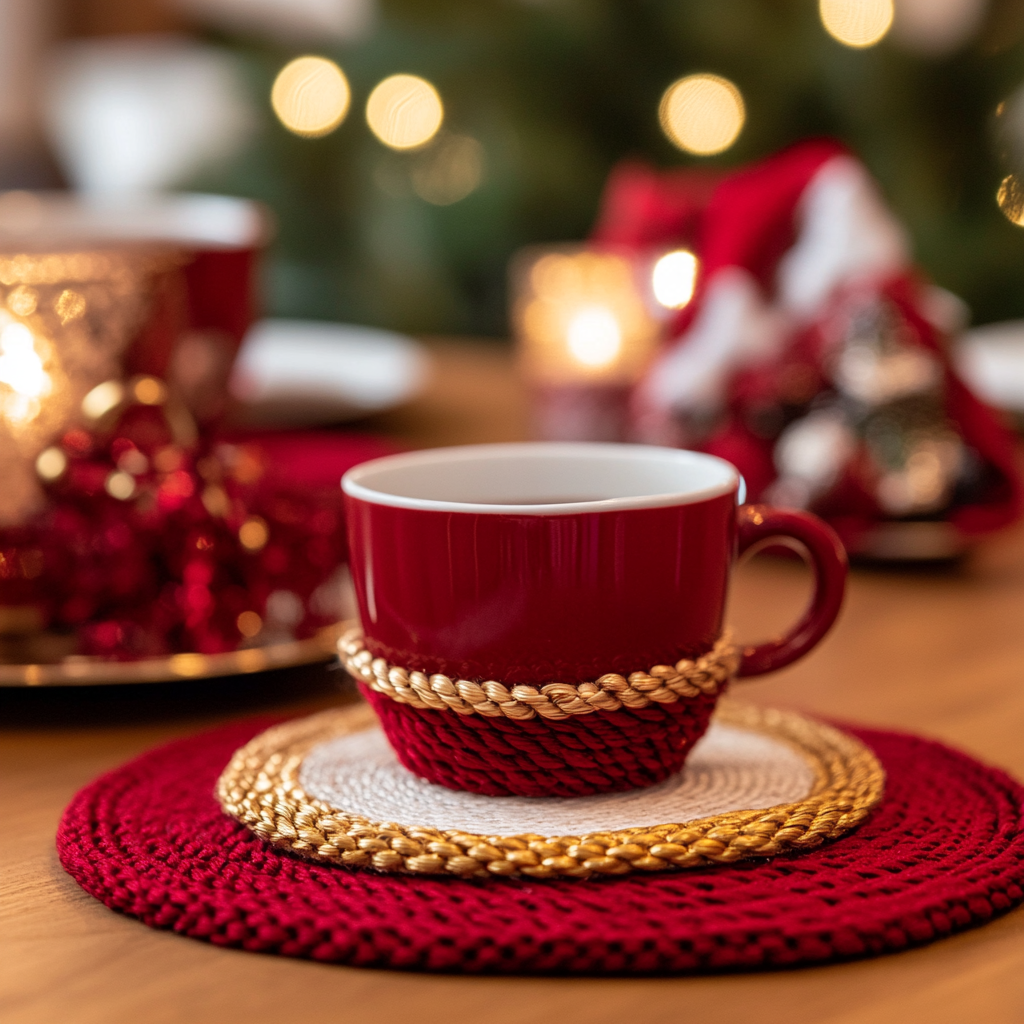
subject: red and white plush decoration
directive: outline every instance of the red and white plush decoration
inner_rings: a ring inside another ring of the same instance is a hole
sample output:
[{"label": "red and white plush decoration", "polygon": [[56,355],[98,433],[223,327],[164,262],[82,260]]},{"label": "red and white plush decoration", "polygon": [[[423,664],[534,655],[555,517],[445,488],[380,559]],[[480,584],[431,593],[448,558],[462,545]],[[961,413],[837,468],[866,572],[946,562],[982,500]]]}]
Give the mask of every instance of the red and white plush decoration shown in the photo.
[{"label": "red and white plush decoration", "polygon": [[616,235],[631,235],[621,222],[633,210],[649,227],[633,227],[632,237],[649,243],[651,231],[665,244],[665,225],[677,220],[701,261],[696,295],[671,326],[671,338],[636,389],[631,403],[634,439],[702,450],[730,459],[745,474],[750,498],[812,509],[832,521],[851,550],[858,550],[879,521],[945,522],[964,538],[1011,522],[1021,510],[1021,487],[1010,433],[956,376],[946,352],[947,340],[964,325],[966,311],[961,300],[927,283],[913,266],[908,240],[865,168],[838,143],[811,140],[723,178],[696,212],[706,182],[694,180],[686,208],[687,179],[672,175],[658,184],[635,169],[612,178],[596,238],[602,239],[613,221]]}]

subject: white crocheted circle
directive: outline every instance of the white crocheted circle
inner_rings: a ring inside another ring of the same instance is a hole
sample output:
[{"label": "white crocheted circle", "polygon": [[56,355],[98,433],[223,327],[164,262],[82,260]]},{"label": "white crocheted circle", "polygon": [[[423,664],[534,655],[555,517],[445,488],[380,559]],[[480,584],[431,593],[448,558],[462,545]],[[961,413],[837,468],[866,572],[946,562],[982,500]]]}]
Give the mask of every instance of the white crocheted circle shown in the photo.
[{"label": "white crocheted circle", "polygon": [[489,797],[451,790],[420,779],[401,766],[378,726],[319,744],[306,753],[298,780],[306,794],[342,811],[379,821],[490,835],[537,833],[547,835],[573,835],[665,823],[680,823],[734,810],[760,809],[804,799],[812,789],[815,774],[807,761],[794,749],[783,742],[743,729],[714,722],[692,751],[683,770],[662,783],[643,790],[575,798]]}]

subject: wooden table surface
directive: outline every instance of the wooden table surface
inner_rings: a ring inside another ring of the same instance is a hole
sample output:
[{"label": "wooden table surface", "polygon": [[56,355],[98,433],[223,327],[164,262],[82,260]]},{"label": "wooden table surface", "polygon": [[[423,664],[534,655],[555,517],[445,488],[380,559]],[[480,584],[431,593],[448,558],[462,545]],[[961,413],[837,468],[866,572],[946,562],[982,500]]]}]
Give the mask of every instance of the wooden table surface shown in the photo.
[{"label": "wooden table surface", "polygon": [[[562,1019],[590,1023],[661,1019],[772,1024],[846,1024],[985,1021],[994,1024],[1024,1021],[1024,909],[931,946],[874,960],[774,973],[679,979],[611,979],[461,978],[345,968],[226,950],[158,931],[111,912],[78,889],[57,863],[53,839],[61,810],[77,789],[98,774],[157,743],[258,711],[301,712],[337,701],[337,677],[317,668],[213,682],[72,690],[6,692],[3,699],[0,856],[3,889],[0,958],[0,1018],[8,1024],[87,1024],[207,1022],[258,1024],[305,1019],[526,1022]],[[990,539],[958,566],[912,571],[855,569],[842,618],[824,644],[796,666],[742,689],[757,702],[796,707],[873,725],[911,730],[939,738],[1024,778],[1024,525]],[[524,398],[503,349],[436,344],[437,372],[427,396],[369,425],[415,444],[519,439],[528,433]],[[738,570],[730,617],[744,638],[763,636],[784,624],[806,598],[806,576],[798,565],[756,560]]]}]

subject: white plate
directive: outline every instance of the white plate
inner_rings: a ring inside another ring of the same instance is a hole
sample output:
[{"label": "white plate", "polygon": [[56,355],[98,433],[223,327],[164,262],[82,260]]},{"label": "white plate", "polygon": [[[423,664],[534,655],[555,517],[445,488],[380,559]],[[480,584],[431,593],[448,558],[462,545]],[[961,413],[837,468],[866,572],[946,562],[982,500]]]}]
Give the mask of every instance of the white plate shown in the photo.
[{"label": "white plate", "polygon": [[1024,414],[1024,319],[992,324],[973,329],[965,334],[957,353],[958,368],[973,390],[983,399],[996,407]]},{"label": "white plate", "polygon": [[424,346],[406,336],[375,328],[315,321],[268,319],[256,323],[246,335],[233,368],[229,390],[242,406],[238,418],[248,425],[309,425],[349,420],[394,407],[416,395],[426,383],[430,361]]}]

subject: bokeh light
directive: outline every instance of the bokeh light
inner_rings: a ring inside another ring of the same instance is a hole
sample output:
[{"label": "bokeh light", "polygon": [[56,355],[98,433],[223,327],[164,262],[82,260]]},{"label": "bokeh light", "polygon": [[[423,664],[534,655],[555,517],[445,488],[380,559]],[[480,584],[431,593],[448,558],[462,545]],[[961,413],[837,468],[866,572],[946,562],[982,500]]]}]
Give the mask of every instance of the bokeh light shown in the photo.
[{"label": "bokeh light", "polygon": [[57,447],[50,447],[43,450],[37,458],[35,463],[37,472],[43,480],[52,481],[62,476],[67,467],[67,459],[63,451]]},{"label": "bokeh light", "polygon": [[655,263],[652,274],[652,286],[656,300],[663,306],[669,309],[681,309],[689,303],[693,296],[697,276],[698,262],[694,254],[686,250],[676,250],[663,256]]},{"label": "bokeh light", "polygon": [[95,386],[84,397],[81,404],[82,412],[90,419],[99,419],[122,402],[124,397],[124,388],[121,383],[115,380],[110,380]]},{"label": "bokeh light", "polygon": [[739,135],[746,118],[745,107],[741,93],[731,81],[713,74],[695,74],[676,81],[664,93],[659,108],[659,119],[663,130],[671,142],[684,151],[698,155],[713,155],[728,149]]},{"label": "bokeh light", "polygon": [[146,405],[161,405],[167,398],[167,387],[162,381],[154,377],[144,376],[137,379],[133,384],[132,391],[135,400]]},{"label": "bokeh light", "polygon": [[129,473],[119,470],[110,473],[105,480],[105,490],[113,497],[119,500],[125,501],[131,498],[136,492],[136,483],[133,477]]},{"label": "bokeh light", "polygon": [[263,624],[262,619],[256,611],[249,610],[241,612],[237,617],[236,624],[239,631],[245,638],[251,638],[257,635],[261,631]]},{"label": "bokeh light", "polygon": [[1018,226],[1024,227],[1024,186],[1018,176],[1012,174],[1004,178],[997,191],[997,201],[1000,208],[1007,219]]},{"label": "bokeh light", "polygon": [[369,126],[377,138],[386,145],[397,150],[412,149],[423,145],[433,138],[440,128],[444,117],[443,105],[437,90],[427,81],[419,77],[406,74],[397,74],[385,79],[374,88],[367,102],[366,116]]},{"label": "bokeh light", "polygon": [[261,550],[269,540],[269,530],[265,520],[257,516],[250,516],[240,527],[238,533],[241,544],[248,550],[254,552]]},{"label": "bokeh light", "polygon": [[19,316],[26,317],[36,312],[38,301],[38,296],[35,290],[25,285],[21,285],[13,289],[7,297],[7,305],[10,310]]},{"label": "bokeh light", "polygon": [[422,199],[434,205],[445,206],[458,202],[470,194],[480,185],[483,174],[483,147],[475,138],[463,135],[450,135],[439,139],[424,155],[424,161],[412,169],[412,182],[414,190]]},{"label": "bokeh light", "polygon": [[347,114],[351,95],[348,82],[340,67],[332,61],[322,57],[304,56],[291,61],[279,72],[271,91],[271,104],[282,124],[293,133],[306,137],[319,137],[328,134],[339,126]]},{"label": "bokeh light", "polygon": [[844,45],[855,48],[865,48],[876,44],[888,33],[894,18],[894,0],[819,0],[819,12],[823,26],[830,35]]}]

